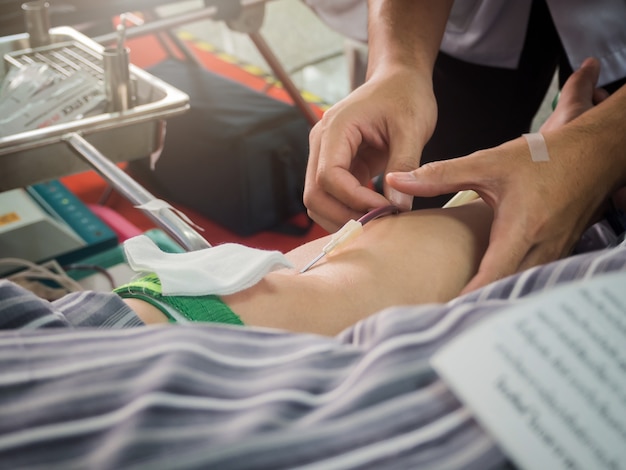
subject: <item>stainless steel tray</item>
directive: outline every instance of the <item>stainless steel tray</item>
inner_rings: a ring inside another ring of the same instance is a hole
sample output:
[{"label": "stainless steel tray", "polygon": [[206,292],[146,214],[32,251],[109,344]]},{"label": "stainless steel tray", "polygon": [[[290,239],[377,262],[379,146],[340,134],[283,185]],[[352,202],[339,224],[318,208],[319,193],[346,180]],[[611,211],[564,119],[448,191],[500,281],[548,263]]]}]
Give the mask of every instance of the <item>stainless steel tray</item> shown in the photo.
[{"label": "stainless steel tray", "polygon": [[[0,192],[89,169],[90,165],[76,155],[63,138],[69,134],[77,133],[106,156],[111,162],[121,162],[149,156],[162,148],[164,136],[164,119],[181,113],[189,108],[187,95],[132,64],[129,71],[136,82],[137,105],[127,111],[100,114],[36,130],[23,132],[0,138]],[[18,66],[33,61],[43,61],[49,63],[61,73],[74,67],[86,70],[102,80],[102,53],[104,47],[70,27],[58,27],[50,30],[52,45],[29,50],[27,33],[0,38],[0,53],[4,58],[4,67],[0,67],[0,79],[4,78],[10,66]]]},{"label": "stainless steel tray", "polygon": [[[149,156],[162,149],[165,135],[164,119],[184,112],[189,106],[189,96],[137,67],[130,65],[130,74],[136,85],[136,103],[131,109],[120,112],[99,114],[37,130],[24,132],[0,138],[0,192],[89,169],[95,169],[117,190],[132,203],[138,206],[154,203],[156,198],[118,167],[115,163]],[[0,38],[0,52],[4,56],[5,68],[0,71],[0,79],[4,78],[10,67],[22,66],[30,62],[46,63],[59,74],[68,75],[79,69],[91,73],[103,87],[104,75],[102,64],[102,54],[104,47],[69,27],[61,27],[50,30],[52,45],[34,49],[28,49],[28,34]],[[145,213],[188,251],[206,248],[211,246],[190,224],[169,207],[159,206],[159,210],[150,210]]]}]

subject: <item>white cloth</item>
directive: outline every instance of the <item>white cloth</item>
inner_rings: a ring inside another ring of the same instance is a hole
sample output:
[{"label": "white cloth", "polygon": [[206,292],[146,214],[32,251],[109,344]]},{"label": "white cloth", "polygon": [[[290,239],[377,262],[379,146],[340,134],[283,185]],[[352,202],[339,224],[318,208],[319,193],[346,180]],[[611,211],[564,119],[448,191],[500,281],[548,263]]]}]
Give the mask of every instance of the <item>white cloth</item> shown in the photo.
[{"label": "white cloth", "polygon": [[[453,5],[441,45],[442,51],[458,59],[477,64],[511,69],[516,68],[523,48],[532,0],[456,0]],[[576,70],[588,56],[596,57],[602,64],[598,85],[602,86],[626,76],[626,0],[546,0],[557,30],[572,68]],[[367,0],[303,0],[315,13],[332,28],[348,37],[367,43]]]},{"label": "white cloth", "polygon": [[163,295],[173,295],[188,296],[213,294],[218,295],[226,295],[238,292],[256,284],[269,272],[282,268],[292,268],[292,265],[283,254],[277,251],[260,250],[233,243],[224,244],[201,250],[183,253],[166,253],[160,250],[151,239],[144,235],[140,235],[124,242],[124,249],[128,264],[134,271],[156,273],[161,281]]},{"label": "white cloth", "polygon": [[368,11],[367,4],[367,0],[304,0],[304,3],[308,5],[329,27],[341,34],[349,38],[363,43],[367,42],[367,15]]},{"label": "white cloth", "polygon": [[[532,0],[456,0],[452,9],[441,46],[442,51],[456,58],[483,65],[510,68],[516,68],[523,47]],[[601,63],[601,71],[598,85],[602,86],[626,76],[626,0],[546,0],[556,28],[572,67],[575,71],[588,56],[596,57]]]}]

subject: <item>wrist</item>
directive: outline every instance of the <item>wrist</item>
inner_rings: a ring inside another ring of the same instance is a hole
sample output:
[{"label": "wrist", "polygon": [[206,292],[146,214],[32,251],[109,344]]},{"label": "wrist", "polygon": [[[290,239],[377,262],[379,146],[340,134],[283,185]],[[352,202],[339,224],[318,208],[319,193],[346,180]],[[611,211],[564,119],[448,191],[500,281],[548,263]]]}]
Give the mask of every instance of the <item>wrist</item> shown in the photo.
[{"label": "wrist", "polygon": [[409,63],[389,57],[387,57],[376,65],[367,68],[367,81],[374,80],[401,80],[406,88],[412,83],[419,90],[427,89],[433,91],[433,86],[432,73],[424,68],[415,66],[415,64]]},{"label": "wrist", "polygon": [[596,204],[600,204],[605,200],[618,188],[624,185],[626,173],[626,157],[619,158],[614,144],[610,135],[603,137],[604,133],[599,130],[593,122],[583,123],[574,122],[563,126],[558,130],[542,132],[546,140],[551,160],[564,167],[562,171],[568,178],[570,189],[579,193],[587,193],[589,198],[597,199]]},{"label": "wrist", "polygon": [[369,25],[368,29],[369,41],[369,63],[370,71],[378,67],[386,67],[396,65],[401,65],[414,67],[431,76],[452,4],[452,0],[369,0]]}]

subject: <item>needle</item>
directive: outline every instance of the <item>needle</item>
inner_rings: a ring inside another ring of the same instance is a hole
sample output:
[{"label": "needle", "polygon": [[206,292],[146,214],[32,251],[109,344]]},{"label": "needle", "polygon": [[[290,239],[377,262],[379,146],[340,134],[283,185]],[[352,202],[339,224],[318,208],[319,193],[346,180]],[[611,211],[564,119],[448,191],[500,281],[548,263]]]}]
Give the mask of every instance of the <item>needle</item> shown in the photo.
[{"label": "needle", "polygon": [[324,256],[332,252],[337,248],[355,238],[362,233],[362,223],[355,220],[349,220],[340,230],[333,234],[330,240],[323,248],[321,253],[299,272],[302,273],[306,271],[322,258]]},{"label": "needle", "polygon": [[327,254],[323,251],[311,261],[303,268],[300,271],[300,273],[303,273],[307,271],[308,270],[326,255]]}]

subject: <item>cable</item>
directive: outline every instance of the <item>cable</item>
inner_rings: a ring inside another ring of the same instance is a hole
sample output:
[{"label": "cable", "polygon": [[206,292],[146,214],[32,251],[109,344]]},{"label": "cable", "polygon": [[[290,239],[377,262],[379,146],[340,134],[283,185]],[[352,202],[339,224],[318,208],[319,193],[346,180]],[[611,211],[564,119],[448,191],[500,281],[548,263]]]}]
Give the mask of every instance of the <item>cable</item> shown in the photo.
[{"label": "cable", "polygon": [[67,292],[73,292],[83,290],[82,286],[67,275],[55,260],[50,261],[41,266],[27,260],[16,258],[4,258],[0,260],[0,265],[10,265],[26,269],[18,272],[7,277],[8,280],[19,284],[23,281],[38,280],[50,281],[56,284]]},{"label": "cable", "polygon": [[344,245],[358,236],[362,233],[364,224],[386,215],[398,213],[399,209],[395,205],[390,205],[371,210],[367,213],[357,220],[350,219],[342,228],[332,235],[330,241],[323,247],[322,252],[304,267],[300,271],[301,274],[307,271],[326,255],[331,253],[341,246]]},{"label": "cable", "polygon": [[106,278],[111,288],[111,290],[115,289],[116,285],[115,281],[113,277],[108,270],[104,268],[97,265],[87,264],[71,264],[62,267],[64,270],[69,271],[75,270],[89,271],[97,272]]},{"label": "cable", "polygon": [[400,211],[396,206],[392,205],[388,205],[383,207],[377,208],[370,211],[357,220],[359,222],[363,225],[371,221],[386,215],[396,214]]}]

